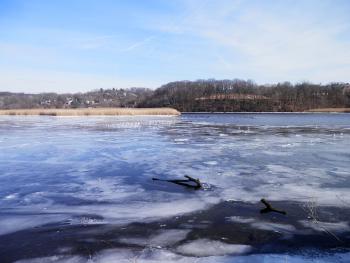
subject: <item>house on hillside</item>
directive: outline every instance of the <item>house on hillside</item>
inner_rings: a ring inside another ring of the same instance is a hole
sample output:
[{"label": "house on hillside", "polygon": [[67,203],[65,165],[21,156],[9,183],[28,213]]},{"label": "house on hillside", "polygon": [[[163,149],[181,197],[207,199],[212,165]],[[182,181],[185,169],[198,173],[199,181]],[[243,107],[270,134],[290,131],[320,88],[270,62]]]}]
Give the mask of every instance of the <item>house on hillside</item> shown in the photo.
[{"label": "house on hillside", "polygon": [[269,98],[265,96],[261,95],[253,94],[245,94],[233,93],[231,94],[213,94],[213,95],[196,98],[195,100],[268,100]]}]

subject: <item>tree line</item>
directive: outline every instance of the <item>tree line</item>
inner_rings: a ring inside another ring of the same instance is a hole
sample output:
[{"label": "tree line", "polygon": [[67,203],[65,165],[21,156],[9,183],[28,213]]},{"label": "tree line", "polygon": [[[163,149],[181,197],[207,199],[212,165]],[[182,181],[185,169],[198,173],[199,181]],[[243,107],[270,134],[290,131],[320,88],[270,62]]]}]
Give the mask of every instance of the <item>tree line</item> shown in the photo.
[{"label": "tree line", "polygon": [[153,91],[149,89],[143,88],[117,89],[113,88],[114,89],[101,89],[83,93],[68,93],[64,94],[50,93],[30,94],[20,93],[0,92],[0,109],[16,109],[55,108],[85,108],[90,107],[94,108],[103,107],[135,107],[147,98],[153,94]]},{"label": "tree line", "polygon": [[250,80],[223,80],[207,79],[209,80],[182,81],[170,82],[155,90],[144,88],[116,89],[102,89],[84,93],[66,94],[48,93],[32,94],[0,92],[0,109],[36,108],[73,108],[96,107],[172,107],[182,112],[216,112],[247,111],[252,112],[273,111],[290,112],[321,108],[350,107],[350,85],[346,83],[332,83],[324,85],[305,82],[296,84],[287,82],[265,85],[259,85]]},{"label": "tree line", "polygon": [[273,111],[288,112],[303,111],[311,109],[320,108],[350,107],[350,85],[347,83],[332,83],[325,85],[304,82],[292,85],[290,82],[286,82],[270,85],[259,85],[250,80],[246,81],[237,79],[233,80],[220,80],[210,79],[208,80],[186,81],[178,81],[169,83],[155,90],[152,96],[139,105],[144,107],[165,106],[173,107],[182,112],[224,112],[239,111],[260,112],[264,111],[268,112]]}]

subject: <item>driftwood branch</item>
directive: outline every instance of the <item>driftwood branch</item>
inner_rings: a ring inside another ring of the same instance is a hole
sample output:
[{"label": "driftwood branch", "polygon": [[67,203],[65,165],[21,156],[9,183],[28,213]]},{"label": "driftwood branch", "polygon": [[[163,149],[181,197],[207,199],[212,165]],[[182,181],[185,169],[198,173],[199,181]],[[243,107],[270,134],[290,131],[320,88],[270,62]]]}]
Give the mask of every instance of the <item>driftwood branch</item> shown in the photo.
[{"label": "driftwood branch", "polygon": [[261,202],[266,206],[265,208],[260,210],[260,213],[265,213],[274,212],[279,213],[284,215],[288,214],[285,211],[277,209],[272,207],[271,204],[264,199],[261,199]]},{"label": "driftwood branch", "polygon": [[156,178],[152,178],[152,180],[157,181],[169,182],[172,183],[190,188],[197,190],[202,188],[202,184],[199,179],[196,179],[186,175],[184,177],[188,179],[180,179],[168,180]]}]

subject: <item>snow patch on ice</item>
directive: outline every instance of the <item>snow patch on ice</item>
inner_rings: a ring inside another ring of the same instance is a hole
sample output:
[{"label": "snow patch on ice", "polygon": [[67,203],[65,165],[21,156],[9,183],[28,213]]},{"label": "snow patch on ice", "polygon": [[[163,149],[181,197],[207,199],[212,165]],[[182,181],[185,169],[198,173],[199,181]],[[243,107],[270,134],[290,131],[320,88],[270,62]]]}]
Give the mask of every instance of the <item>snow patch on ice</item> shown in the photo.
[{"label": "snow patch on ice", "polygon": [[122,238],[118,239],[119,242],[127,244],[139,245],[140,246],[162,247],[170,246],[180,241],[185,239],[190,230],[167,229],[167,230],[160,231],[156,234],[148,238],[131,238],[133,237],[126,238]]},{"label": "snow patch on ice", "polygon": [[203,163],[211,166],[214,166],[218,164],[218,162],[216,161],[206,161],[208,162],[205,162]]},{"label": "snow patch on ice", "polygon": [[239,223],[252,223],[256,221],[254,218],[251,218],[239,216],[233,216],[231,217],[227,217],[226,220]]},{"label": "snow patch on ice", "polygon": [[227,217],[226,220],[239,223],[243,223],[248,224],[252,227],[258,229],[272,231],[288,233],[292,233],[297,231],[295,227],[293,225],[277,223],[262,221],[258,221],[257,219],[246,217],[237,216],[233,216],[231,217]]},{"label": "snow patch on ice", "polygon": [[176,251],[183,255],[200,256],[200,257],[207,256],[217,256],[229,254],[243,254],[248,252],[253,248],[249,245],[233,244],[227,244],[219,241],[215,241],[206,239],[197,239],[199,240],[192,241],[184,244],[177,247]]},{"label": "snow patch on ice", "polygon": [[323,231],[327,230],[328,231],[341,232],[345,232],[350,230],[350,228],[348,222],[343,222],[345,221],[339,222],[328,222],[316,221],[318,222],[303,220],[298,221],[304,226],[307,227],[311,228],[314,230],[319,231]]},{"label": "snow patch on ice", "polygon": [[280,232],[295,232],[296,230],[296,229],[293,225],[276,223],[268,222],[255,222],[251,224],[252,227],[263,230],[266,230]]},{"label": "snow patch on ice", "polygon": [[38,258],[29,259],[19,260],[14,263],[84,263],[88,262],[86,259],[80,256],[67,256],[59,255],[55,255],[53,256]]},{"label": "snow patch on ice", "polygon": [[50,223],[58,222],[67,219],[67,216],[61,215],[16,215],[12,216],[0,216],[0,235],[3,235],[11,233],[30,228],[36,227]]},{"label": "snow patch on ice", "polygon": [[3,200],[10,200],[17,199],[19,195],[18,193],[12,193],[14,194],[10,194],[4,197]]}]

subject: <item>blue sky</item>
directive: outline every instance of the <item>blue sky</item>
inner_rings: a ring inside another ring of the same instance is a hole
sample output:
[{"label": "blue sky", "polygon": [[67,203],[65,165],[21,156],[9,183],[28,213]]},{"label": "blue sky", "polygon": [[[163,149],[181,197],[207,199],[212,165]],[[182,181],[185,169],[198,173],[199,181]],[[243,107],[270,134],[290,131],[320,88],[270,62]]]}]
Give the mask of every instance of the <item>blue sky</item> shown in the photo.
[{"label": "blue sky", "polygon": [[111,88],[144,87],[155,88],[170,81],[214,78],[219,79],[251,79],[261,84],[288,81],[294,82],[307,81],[322,83],[335,81],[350,82],[350,1],[344,0],[296,0],[264,1],[245,0],[106,0],[21,0],[0,0],[0,91],[43,92],[75,92],[103,88]]}]

